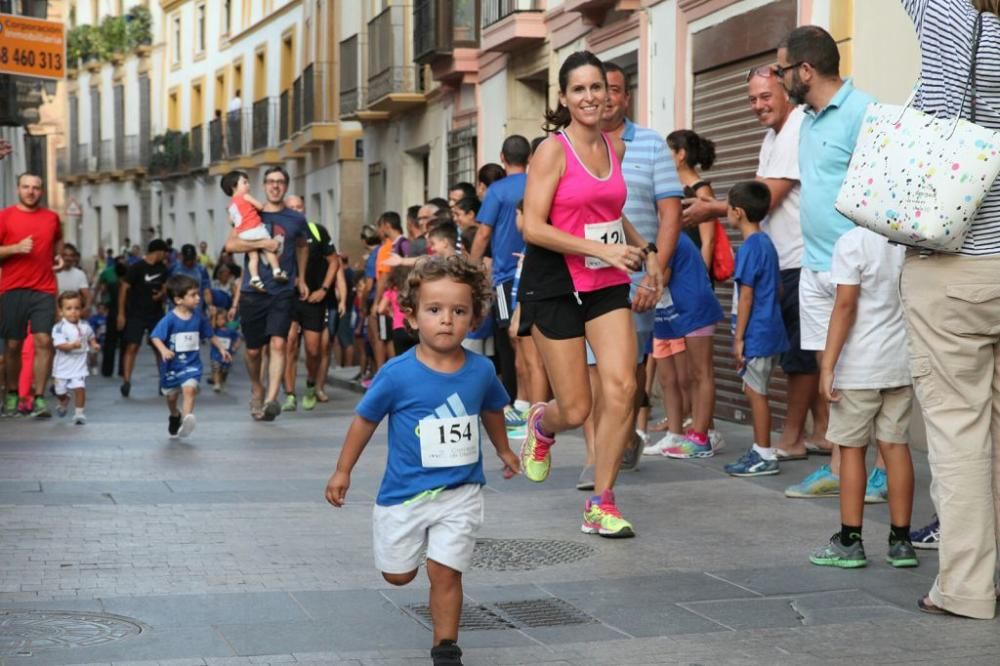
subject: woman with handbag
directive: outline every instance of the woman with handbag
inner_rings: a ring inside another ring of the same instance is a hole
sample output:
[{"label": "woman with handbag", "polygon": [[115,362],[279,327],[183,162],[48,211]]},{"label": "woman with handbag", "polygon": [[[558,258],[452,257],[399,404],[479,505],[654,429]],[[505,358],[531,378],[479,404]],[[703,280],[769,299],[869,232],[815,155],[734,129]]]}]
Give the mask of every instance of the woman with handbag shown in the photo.
[{"label": "woman with handbag", "polygon": [[[940,521],[939,573],[928,595],[917,602],[921,611],[989,619],[995,617],[997,597],[995,586],[1000,515],[1000,283],[1000,182],[983,179],[981,204],[972,217],[958,252],[908,251],[901,278],[901,296],[908,327],[912,375],[927,429],[927,440],[932,478],[931,493]],[[963,118],[989,130],[1000,130],[1000,0],[900,0],[916,26],[922,56],[921,81],[915,107],[939,119]],[[983,159],[998,160],[996,146]],[[954,164],[941,164],[940,169],[954,168]]]}]

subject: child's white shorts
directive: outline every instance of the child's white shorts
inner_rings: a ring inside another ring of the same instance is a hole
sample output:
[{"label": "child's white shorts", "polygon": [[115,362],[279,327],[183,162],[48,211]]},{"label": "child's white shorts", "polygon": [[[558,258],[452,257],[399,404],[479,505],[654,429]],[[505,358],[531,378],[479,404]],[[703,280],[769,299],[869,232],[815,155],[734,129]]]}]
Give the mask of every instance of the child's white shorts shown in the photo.
[{"label": "child's white shorts", "polygon": [[80,389],[84,389],[86,381],[84,377],[76,377],[67,379],[57,378],[53,378],[54,389],[57,396],[66,395],[71,390]]},{"label": "child's white shorts", "polygon": [[442,491],[431,499],[421,499],[411,503],[388,506],[375,505],[373,512],[373,539],[375,564],[381,572],[399,574],[411,572],[420,567],[426,550],[426,558],[463,573],[470,567],[477,533],[483,522],[484,506],[480,484],[466,484],[456,488]]},{"label": "child's white shorts", "polygon": [[169,387],[160,387],[160,392],[163,397],[170,397],[182,393],[183,388],[193,387],[198,392],[200,388],[200,382],[199,378],[192,378],[185,379],[179,386]]},{"label": "child's white shorts", "polygon": [[246,241],[267,240],[271,238],[271,235],[268,231],[265,225],[262,223],[257,226],[249,229],[238,234],[239,238]]}]

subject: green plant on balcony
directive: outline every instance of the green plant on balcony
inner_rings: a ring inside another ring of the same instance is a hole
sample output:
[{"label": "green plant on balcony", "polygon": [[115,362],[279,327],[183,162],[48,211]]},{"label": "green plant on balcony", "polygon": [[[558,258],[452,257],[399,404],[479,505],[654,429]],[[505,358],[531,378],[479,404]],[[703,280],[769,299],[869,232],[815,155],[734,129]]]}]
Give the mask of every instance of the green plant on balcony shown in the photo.
[{"label": "green plant on balcony", "polygon": [[84,63],[97,57],[94,45],[93,35],[94,29],[88,25],[80,25],[68,31],[67,38],[67,59],[69,67],[77,67],[82,62]]},{"label": "green plant on balcony", "polygon": [[168,130],[164,133],[156,136],[152,139],[149,168],[152,174],[162,176],[186,171],[192,160],[188,133],[174,130]]},{"label": "green plant on balcony", "polygon": [[114,16],[108,16],[103,19],[98,30],[99,40],[95,46],[101,60],[107,61],[115,54],[121,54],[128,50],[129,46],[127,38],[126,23],[124,17]]},{"label": "green plant on balcony", "polygon": [[138,46],[146,46],[152,44],[152,19],[150,9],[143,5],[135,5],[126,13],[125,18],[128,48],[135,48]]}]

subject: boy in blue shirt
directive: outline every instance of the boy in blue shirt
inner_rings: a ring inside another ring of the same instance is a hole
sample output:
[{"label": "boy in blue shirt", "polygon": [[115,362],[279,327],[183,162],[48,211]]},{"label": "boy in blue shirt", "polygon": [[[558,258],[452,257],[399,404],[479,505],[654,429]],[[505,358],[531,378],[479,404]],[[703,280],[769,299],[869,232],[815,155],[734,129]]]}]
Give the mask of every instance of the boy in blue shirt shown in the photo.
[{"label": "boy in blue shirt", "polygon": [[734,278],[738,302],[734,338],[734,353],[738,370],[743,379],[743,389],[751,408],[754,438],[753,444],[737,462],[725,465],[725,471],[732,476],[745,477],[779,474],[777,455],[770,445],[771,417],[767,394],[771,373],[781,354],[790,347],[781,314],[780,301],[781,278],[777,252],[770,238],[760,230],[760,223],[769,212],[771,197],[769,188],[758,180],[736,183],[729,192],[727,217],[730,224],[739,229],[745,241],[737,253]]},{"label": "boy in blue shirt", "polygon": [[[165,397],[170,414],[168,422],[168,432],[171,437],[188,437],[195,427],[194,404],[203,370],[200,354],[200,343],[202,338],[210,339],[213,346],[218,349],[223,361],[230,362],[231,357],[222,340],[215,335],[210,324],[201,314],[200,303],[199,283],[188,275],[178,274],[168,278],[165,285],[166,294],[175,307],[157,323],[150,336],[151,342],[159,354],[160,392]],[[177,409],[178,396],[183,397],[181,411]]]},{"label": "boy in blue shirt", "polygon": [[[229,351],[230,357],[238,349],[240,337],[238,328],[229,325],[227,311],[223,309],[218,309],[213,319],[214,336],[220,339],[224,348]],[[217,393],[224,389],[232,363],[223,359],[221,350],[213,345],[210,353],[210,357],[213,381],[213,391]]]},{"label": "boy in blue shirt", "polygon": [[470,566],[475,543],[475,535],[482,522],[484,473],[480,440],[480,418],[501,460],[515,473],[520,468],[518,456],[509,447],[502,413],[509,400],[490,360],[461,348],[465,336],[482,318],[490,295],[485,275],[461,256],[422,259],[412,271],[400,302],[411,328],[419,333],[419,344],[383,365],[359,405],[344,442],[335,473],[330,478],[325,493],[327,501],[338,508],[343,505],[354,466],[382,419],[389,417],[387,465],[373,512],[374,559],[385,580],[394,585],[405,585],[415,578],[425,550],[434,632],[431,654],[434,664],[461,664],[461,651],[456,644],[462,603],[462,573]]}]

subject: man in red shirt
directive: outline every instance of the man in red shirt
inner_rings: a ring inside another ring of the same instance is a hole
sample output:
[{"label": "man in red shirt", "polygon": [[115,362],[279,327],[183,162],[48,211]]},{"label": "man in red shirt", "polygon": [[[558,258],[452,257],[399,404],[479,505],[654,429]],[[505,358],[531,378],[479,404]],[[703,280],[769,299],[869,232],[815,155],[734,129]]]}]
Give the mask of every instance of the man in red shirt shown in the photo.
[{"label": "man in red shirt", "polygon": [[42,177],[26,172],[17,178],[18,203],[0,211],[0,325],[0,338],[5,340],[5,369],[7,393],[4,397],[3,414],[12,417],[17,411],[17,387],[21,364],[21,350],[30,324],[35,353],[33,368],[33,393],[32,416],[51,417],[43,395],[44,389],[52,368],[53,354],[51,336],[56,310],[56,270],[61,267],[62,232],[59,217],[52,211],[40,206],[43,189]]}]

